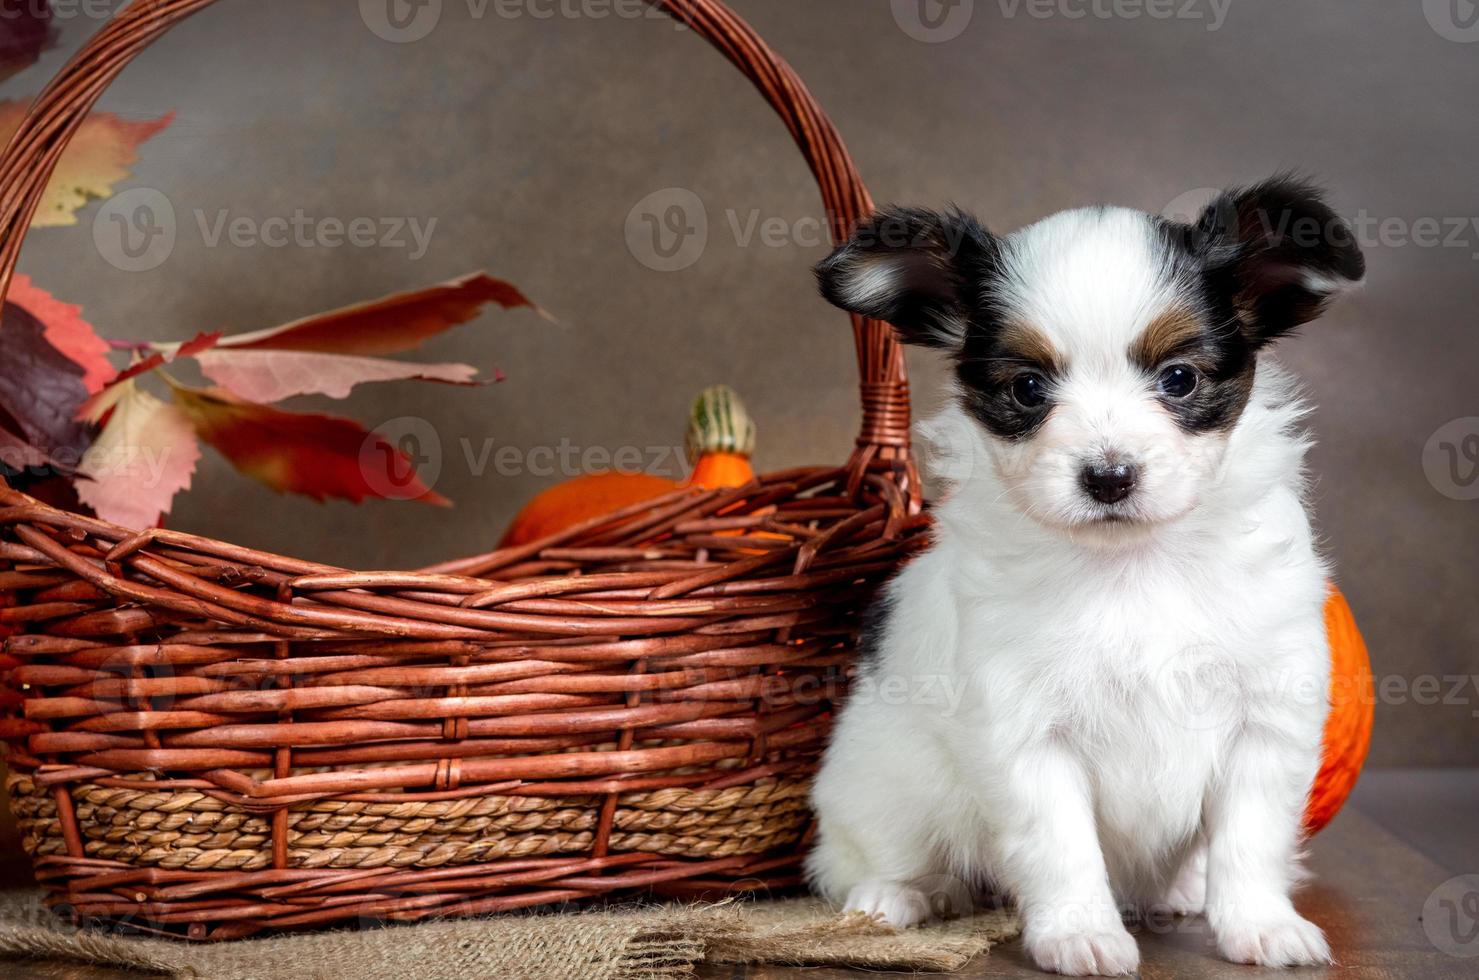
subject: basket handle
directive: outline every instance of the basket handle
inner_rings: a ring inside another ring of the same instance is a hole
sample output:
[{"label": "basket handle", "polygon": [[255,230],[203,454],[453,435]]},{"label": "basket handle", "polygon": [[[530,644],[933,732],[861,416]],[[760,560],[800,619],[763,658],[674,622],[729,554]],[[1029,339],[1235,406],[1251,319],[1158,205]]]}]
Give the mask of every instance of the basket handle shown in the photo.
[{"label": "basket handle", "polygon": [[[134,0],[117,13],[75,54],[35,100],[0,157],[0,299],[7,293],[25,234],[58,159],[102,92],[136,55],[177,22],[211,4],[215,0]],[[714,45],[749,79],[783,119],[819,183],[834,242],[845,238],[855,224],[872,211],[872,202],[837,131],[791,67],[720,0],[647,0]],[[883,322],[852,316],[860,376],[862,423],[851,465],[857,483],[866,469],[882,467],[905,490],[909,500],[917,504],[920,486],[909,451],[909,400],[904,356],[890,327]]]}]

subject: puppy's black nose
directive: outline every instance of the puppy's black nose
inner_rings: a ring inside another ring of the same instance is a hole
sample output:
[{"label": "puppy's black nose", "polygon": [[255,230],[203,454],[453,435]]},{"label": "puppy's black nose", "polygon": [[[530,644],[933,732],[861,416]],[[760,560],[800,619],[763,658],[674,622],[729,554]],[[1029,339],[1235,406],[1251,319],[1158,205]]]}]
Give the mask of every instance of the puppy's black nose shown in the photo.
[{"label": "puppy's black nose", "polygon": [[1091,464],[1082,470],[1082,483],[1088,494],[1100,503],[1111,504],[1116,503],[1126,498],[1134,488],[1138,472],[1134,466],[1126,464],[1103,465],[1099,464]]}]

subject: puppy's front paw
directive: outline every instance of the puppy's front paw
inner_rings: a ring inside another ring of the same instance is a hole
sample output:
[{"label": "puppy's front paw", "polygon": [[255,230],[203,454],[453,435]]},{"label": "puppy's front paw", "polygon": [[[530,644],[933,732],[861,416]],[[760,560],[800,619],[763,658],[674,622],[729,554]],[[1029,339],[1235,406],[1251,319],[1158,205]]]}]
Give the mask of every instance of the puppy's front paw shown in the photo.
[{"label": "puppy's front paw", "polygon": [[857,885],[849,892],[844,908],[844,912],[858,911],[880,919],[887,924],[900,928],[906,928],[920,923],[929,917],[929,901],[921,890],[904,883],[879,880],[870,880]]},{"label": "puppy's front paw", "polygon": [[1029,929],[1024,937],[1024,946],[1034,963],[1042,970],[1070,976],[1118,976],[1134,974],[1139,964],[1138,947],[1129,933],[1122,926],[1117,929],[1110,928],[1072,932],[1036,932]]},{"label": "puppy's front paw", "polygon": [[1218,949],[1231,962],[1270,967],[1325,965],[1333,963],[1329,946],[1322,932],[1317,926],[1292,911],[1273,919],[1226,922],[1215,928]]}]

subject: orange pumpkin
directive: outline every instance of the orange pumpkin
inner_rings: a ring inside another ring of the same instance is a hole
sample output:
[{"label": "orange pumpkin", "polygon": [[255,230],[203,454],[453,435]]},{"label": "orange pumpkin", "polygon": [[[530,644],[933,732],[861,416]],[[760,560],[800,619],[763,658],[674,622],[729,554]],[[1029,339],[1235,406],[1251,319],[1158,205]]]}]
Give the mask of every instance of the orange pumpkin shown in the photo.
[{"label": "orange pumpkin", "polygon": [[508,528],[501,542],[502,548],[534,541],[602,514],[657,497],[674,489],[675,481],[643,473],[603,472],[578,477],[562,482],[539,493],[518,514]]},{"label": "orange pumpkin", "polygon": [[1369,750],[1374,716],[1374,681],[1367,649],[1358,630],[1348,603],[1341,592],[1332,585],[1324,611],[1331,653],[1330,713],[1325,728],[1322,764],[1309,798],[1305,815],[1305,827],[1311,835],[1326,826],[1339,810],[1353,790]]},{"label": "orange pumpkin", "polygon": [[697,486],[707,489],[741,486],[753,480],[754,474],[748,455],[736,452],[706,451],[699,456],[685,485]]},{"label": "orange pumpkin", "polygon": [[608,512],[663,495],[685,485],[711,489],[745,485],[755,477],[750,461],[755,442],[755,428],[736,392],[720,384],[703,390],[694,402],[690,414],[685,445],[693,468],[686,481],[677,481],[645,473],[605,472],[581,476],[562,482],[536,495],[516,516],[501,541],[501,547],[515,546],[539,539]]}]

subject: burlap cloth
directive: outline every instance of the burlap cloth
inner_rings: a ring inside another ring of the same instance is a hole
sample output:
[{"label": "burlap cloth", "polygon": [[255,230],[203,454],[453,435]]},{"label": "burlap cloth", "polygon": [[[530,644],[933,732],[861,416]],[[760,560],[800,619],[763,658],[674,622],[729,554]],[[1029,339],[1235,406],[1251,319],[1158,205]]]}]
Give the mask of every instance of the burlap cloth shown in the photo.
[{"label": "burlap cloth", "polygon": [[689,976],[698,963],[842,966],[875,970],[946,972],[956,970],[997,942],[1016,936],[1018,924],[1009,912],[987,911],[968,918],[900,932],[855,914],[842,916],[813,899],[635,907],[553,915],[513,915],[467,920],[451,920],[210,944],[139,938],[71,927],[42,907],[38,891],[0,892],[0,956],[64,959],[170,976],[224,980],[375,980],[404,977],[420,980],[466,980],[475,976],[537,980],[630,980]]}]

